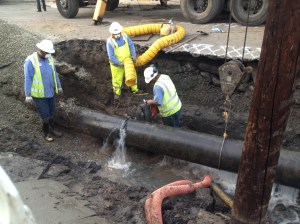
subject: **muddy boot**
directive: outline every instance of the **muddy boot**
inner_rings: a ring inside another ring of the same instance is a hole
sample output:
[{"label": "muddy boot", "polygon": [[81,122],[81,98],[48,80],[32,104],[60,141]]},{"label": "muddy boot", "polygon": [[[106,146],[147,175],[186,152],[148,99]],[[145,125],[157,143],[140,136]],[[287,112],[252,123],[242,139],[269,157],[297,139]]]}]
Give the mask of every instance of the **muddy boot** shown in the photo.
[{"label": "muddy boot", "polygon": [[57,130],[55,130],[55,127],[54,120],[55,119],[51,118],[49,120],[50,134],[57,137],[62,137],[63,134],[61,134],[63,133]]},{"label": "muddy boot", "polygon": [[118,107],[120,102],[120,95],[114,95],[114,107]]},{"label": "muddy boot", "polygon": [[44,139],[49,142],[52,142],[54,139],[50,132],[49,124],[49,120],[47,119],[43,119],[43,123],[42,128],[44,135]]}]

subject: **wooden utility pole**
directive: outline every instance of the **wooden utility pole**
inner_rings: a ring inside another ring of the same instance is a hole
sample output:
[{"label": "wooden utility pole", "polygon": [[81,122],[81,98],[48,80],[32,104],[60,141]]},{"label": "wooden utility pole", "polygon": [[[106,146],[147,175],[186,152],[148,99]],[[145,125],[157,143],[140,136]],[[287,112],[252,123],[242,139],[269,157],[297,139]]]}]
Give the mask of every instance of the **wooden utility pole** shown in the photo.
[{"label": "wooden utility pole", "polygon": [[293,98],[293,86],[296,74],[300,67],[300,0],[269,0],[269,8],[260,58],[257,77],[253,95],[252,104],[250,110],[241,160],[239,170],[234,202],[232,212],[232,223],[265,223],[267,211],[272,189],[276,174],[276,167],[277,165],[284,133],[287,123]]}]

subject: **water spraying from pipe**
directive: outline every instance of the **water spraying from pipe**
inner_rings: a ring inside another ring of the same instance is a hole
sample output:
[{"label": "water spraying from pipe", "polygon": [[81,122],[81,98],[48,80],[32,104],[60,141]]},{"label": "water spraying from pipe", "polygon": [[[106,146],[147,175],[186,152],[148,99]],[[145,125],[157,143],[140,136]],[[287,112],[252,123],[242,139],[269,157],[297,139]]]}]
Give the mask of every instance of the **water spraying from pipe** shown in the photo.
[{"label": "water spraying from pipe", "polygon": [[112,136],[112,134],[116,132],[117,130],[117,128],[113,128],[109,133],[107,138],[103,141],[103,144],[101,148],[100,147],[100,151],[107,150],[109,147],[109,142]]},{"label": "water spraying from pipe", "polygon": [[125,139],[126,137],[126,127],[127,121],[130,119],[126,119],[122,124],[120,129],[119,130],[119,136],[116,140],[115,138],[114,144],[116,149],[111,160],[109,161],[108,162],[108,167],[110,168],[117,169],[121,169],[127,171],[128,171],[131,164],[130,162],[127,162],[126,153]]}]

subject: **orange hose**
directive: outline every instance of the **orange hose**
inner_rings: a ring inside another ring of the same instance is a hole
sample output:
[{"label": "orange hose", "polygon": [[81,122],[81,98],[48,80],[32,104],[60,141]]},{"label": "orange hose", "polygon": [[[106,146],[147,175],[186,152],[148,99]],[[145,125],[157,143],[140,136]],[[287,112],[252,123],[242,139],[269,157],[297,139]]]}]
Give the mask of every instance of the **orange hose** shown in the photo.
[{"label": "orange hose", "polygon": [[163,224],[161,206],[164,199],[171,196],[180,195],[186,194],[194,192],[197,188],[204,187],[209,187],[212,181],[211,177],[206,175],[202,182],[193,183],[190,181],[177,181],[160,188],[147,197],[145,204],[145,208],[146,218],[148,224]]},{"label": "orange hose", "polygon": [[153,195],[160,191],[161,189],[165,187],[172,186],[188,184],[192,184],[192,182],[188,180],[178,180],[180,181],[176,181],[166,185],[154,191],[154,192],[147,196],[147,198],[145,202],[145,206],[144,209],[145,207],[146,220],[150,220],[151,218],[151,212],[153,208],[152,207],[152,203]]}]

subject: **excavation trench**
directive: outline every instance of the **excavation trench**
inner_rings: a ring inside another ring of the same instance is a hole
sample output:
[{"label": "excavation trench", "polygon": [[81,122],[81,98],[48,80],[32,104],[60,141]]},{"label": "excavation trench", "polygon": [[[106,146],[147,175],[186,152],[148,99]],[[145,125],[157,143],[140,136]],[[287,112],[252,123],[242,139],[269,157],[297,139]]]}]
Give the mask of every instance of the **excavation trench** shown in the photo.
[{"label": "excavation trench", "polygon": [[[89,200],[88,205],[99,217],[103,217],[114,223],[146,223],[143,208],[147,194],[167,183],[181,179],[199,181],[208,173],[214,174],[213,179],[227,192],[236,185],[227,180],[236,179],[235,174],[210,169],[197,164],[162,156],[164,154],[188,160],[194,156],[202,163],[218,164],[219,146],[224,130],[224,120],[222,116],[224,98],[219,83],[217,69],[224,61],[223,59],[202,57],[194,57],[189,54],[180,54],[160,52],[154,59],[162,73],[170,75],[176,86],[179,96],[184,104],[181,122],[182,128],[174,132],[168,128],[138,121],[139,107],[144,98],[151,98],[152,87],[145,85],[142,75],[145,66],[137,68],[139,89],[149,92],[148,96],[141,97],[132,95],[128,90],[123,90],[119,107],[115,108],[112,103],[111,76],[106,51],[105,42],[96,40],[74,40],[57,43],[55,47],[56,53],[55,57],[60,66],[60,77],[64,91],[64,95],[57,98],[59,108],[55,122],[70,128],[61,128],[64,134],[63,138],[57,138],[51,143],[45,143],[40,128],[40,121],[33,108],[24,103],[23,63],[25,58],[36,50],[35,44],[41,39],[11,24],[0,23],[2,31],[2,54],[3,64],[7,66],[0,69],[0,99],[2,107],[1,111],[0,146],[1,152],[9,152],[9,162],[17,154],[30,163],[26,166],[18,162],[11,162],[12,169],[6,169],[16,174],[16,181],[22,181],[29,177],[23,174],[31,174],[32,167],[41,161],[48,164],[39,177],[57,181],[69,188],[65,195],[74,195]],[[218,213],[229,214],[230,210],[215,197],[209,189],[202,189],[194,194],[166,200],[162,208],[164,223],[199,223],[214,217],[213,223],[226,223],[222,220],[216,221],[216,216],[208,213]],[[240,149],[244,135],[252,93],[253,79],[244,79],[231,98],[233,106],[229,118],[228,133],[229,137],[222,155],[221,167],[232,170],[239,162],[225,162],[231,152],[232,158],[239,157],[240,152],[232,152],[232,147],[227,151],[228,144]],[[130,118],[126,126],[126,144],[135,146],[127,149],[127,156],[132,165],[128,173],[124,174],[123,170],[111,169],[106,162],[116,150],[112,147],[103,147],[111,129],[119,129],[126,118]],[[293,107],[286,133],[283,149],[293,151],[299,151],[299,85],[296,85]],[[298,206],[287,204],[285,199],[281,204],[276,203],[271,209],[275,214],[275,219],[283,220],[295,211],[299,215]],[[137,45],[138,54],[142,54],[148,48]],[[206,144],[198,149],[197,137]],[[150,144],[152,138],[159,143],[157,148]],[[296,174],[291,171],[284,170],[282,175]],[[213,150],[209,142],[218,145]],[[278,193],[282,188],[275,184]],[[161,154],[148,153],[145,149]],[[95,135],[95,138],[79,132]],[[286,163],[297,164],[290,159]],[[145,146],[139,144],[145,140]],[[185,149],[180,151],[178,145]],[[57,28],[57,23],[51,24]],[[258,64],[254,61],[247,63]],[[74,133],[73,128],[79,131]],[[210,157],[213,162],[207,161]]]},{"label": "excavation trench", "polygon": [[[61,76],[64,89],[64,97],[60,99],[63,102],[67,100],[72,101],[77,105],[105,113],[111,115],[117,115],[124,118],[139,119],[140,106],[144,98],[149,99],[152,97],[152,86],[144,84],[143,71],[148,64],[136,68],[139,89],[149,93],[147,96],[133,96],[128,89],[122,90],[121,101],[117,109],[113,105],[113,96],[110,71],[105,42],[94,40],[72,40],[58,43],[56,46],[56,57],[58,61],[64,63],[59,68],[77,67],[80,71],[67,69],[68,72]],[[181,127],[187,129],[218,136],[223,136],[225,125],[223,114],[225,97],[221,90],[218,72],[218,67],[224,63],[224,59],[203,57],[196,57],[186,53],[178,54],[170,53],[166,54],[161,50],[151,63],[157,63],[159,72],[170,75],[176,87],[179,96],[183,103],[183,110],[181,120]],[[243,140],[247,123],[249,107],[252,97],[255,76],[255,72],[253,77],[244,77],[239,84],[231,98],[232,106],[229,116],[227,128],[227,133],[230,139]],[[293,104],[282,148],[293,151],[300,151],[300,123],[299,119],[300,113],[300,86],[299,77],[297,77]],[[142,54],[148,48],[136,45],[138,55]],[[258,61],[247,61],[246,65],[254,66],[253,67],[256,72]],[[155,123],[161,123],[160,119]]]},{"label": "excavation trench", "polygon": [[[242,148],[242,143],[246,126],[255,77],[255,73],[252,77],[244,77],[231,98],[232,102],[232,108],[230,112],[227,130],[229,137],[225,143],[219,168],[219,159],[221,143],[225,125],[222,113],[224,109],[223,104],[225,98],[221,90],[218,74],[218,67],[224,63],[223,59],[202,57],[196,57],[186,54],[166,54],[160,51],[151,63],[157,63],[160,73],[170,75],[177,89],[178,94],[183,103],[183,111],[181,121],[182,128],[178,131],[162,126],[157,126],[142,122],[134,121],[139,119],[140,106],[144,98],[152,98],[152,86],[146,86],[143,77],[143,70],[147,65],[136,68],[139,88],[150,94],[146,96],[133,96],[129,90],[123,89],[121,97],[121,102],[117,108],[113,104],[113,94],[111,84],[111,76],[105,43],[101,41],[77,40],[57,43],[56,59],[65,63],[58,66],[64,88],[65,96],[60,101],[62,106],[58,117],[61,124],[104,139],[113,128],[119,128],[125,118],[131,118],[127,124],[127,135],[126,144],[145,150],[167,155],[177,158],[233,172],[237,171]],[[282,148],[288,150],[282,152],[276,180],[282,184],[299,187],[300,172],[296,166],[298,156],[294,155],[299,149],[299,136],[300,124],[297,118],[300,114],[299,106],[300,98],[298,89],[296,89],[293,110],[290,117],[284,143]],[[148,48],[136,45],[138,56]],[[257,61],[250,61],[245,63],[254,67],[254,71],[257,71]],[[161,120],[154,122],[160,124]]]},{"label": "excavation trench", "polygon": [[[179,159],[184,160],[219,169],[237,173],[241,155],[243,142],[238,140],[228,139],[225,143],[220,157],[220,150],[222,142],[222,138],[212,135],[205,134],[193,131],[183,130],[173,128],[160,125],[156,125],[133,120],[126,120],[126,145],[138,148],[139,149],[169,156]],[[115,136],[111,134],[114,130],[118,130],[124,124],[124,119],[111,116],[80,107],[74,106],[67,111],[61,110],[59,113],[60,123],[69,128],[73,128],[81,132],[105,139],[110,136]],[[282,149],[277,170],[277,182],[281,184],[297,188],[300,184],[300,171],[299,164],[300,160],[299,153],[285,150]]]}]

